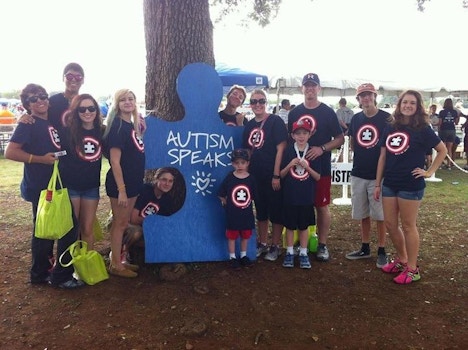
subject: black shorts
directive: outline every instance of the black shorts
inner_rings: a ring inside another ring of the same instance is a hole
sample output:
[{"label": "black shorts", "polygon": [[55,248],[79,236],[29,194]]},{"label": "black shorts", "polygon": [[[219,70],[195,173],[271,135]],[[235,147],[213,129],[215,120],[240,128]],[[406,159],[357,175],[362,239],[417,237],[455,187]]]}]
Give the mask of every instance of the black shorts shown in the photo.
[{"label": "black shorts", "polygon": [[314,206],[312,205],[286,205],[283,207],[284,221],[284,225],[287,229],[294,230],[304,230],[311,226],[316,225]]},{"label": "black shorts", "polygon": [[255,201],[256,217],[258,221],[262,221],[269,220],[273,223],[278,224],[282,224],[283,215],[282,210],[283,205],[282,190],[274,191],[272,187],[272,178],[261,179],[259,180],[256,178],[257,183],[258,195]]}]

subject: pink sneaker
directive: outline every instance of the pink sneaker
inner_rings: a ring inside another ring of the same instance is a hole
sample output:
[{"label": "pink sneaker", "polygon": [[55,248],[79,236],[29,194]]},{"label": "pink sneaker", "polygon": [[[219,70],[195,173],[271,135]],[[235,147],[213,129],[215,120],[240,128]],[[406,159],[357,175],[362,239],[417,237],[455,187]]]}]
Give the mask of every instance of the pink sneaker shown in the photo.
[{"label": "pink sneaker", "polygon": [[395,259],[390,262],[386,264],[381,268],[383,272],[388,273],[398,273],[403,272],[406,268],[406,264],[402,263],[401,263],[399,259]]},{"label": "pink sneaker", "polygon": [[398,284],[409,284],[413,282],[418,281],[422,278],[419,272],[419,268],[414,269],[416,270],[411,270],[407,268],[392,280]]}]

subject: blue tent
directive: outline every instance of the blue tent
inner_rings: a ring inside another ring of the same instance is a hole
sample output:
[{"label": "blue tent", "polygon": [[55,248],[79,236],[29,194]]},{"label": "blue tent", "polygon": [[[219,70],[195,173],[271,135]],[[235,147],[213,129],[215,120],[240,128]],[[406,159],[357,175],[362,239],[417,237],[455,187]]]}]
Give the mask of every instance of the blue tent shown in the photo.
[{"label": "blue tent", "polygon": [[244,70],[239,68],[231,67],[223,63],[217,63],[215,68],[222,82],[224,94],[226,94],[232,85],[236,85],[235,84],[243,86],[248,92],[253,90],[257,88],[263,88],[268,87],[268,77],[265,75]]}]

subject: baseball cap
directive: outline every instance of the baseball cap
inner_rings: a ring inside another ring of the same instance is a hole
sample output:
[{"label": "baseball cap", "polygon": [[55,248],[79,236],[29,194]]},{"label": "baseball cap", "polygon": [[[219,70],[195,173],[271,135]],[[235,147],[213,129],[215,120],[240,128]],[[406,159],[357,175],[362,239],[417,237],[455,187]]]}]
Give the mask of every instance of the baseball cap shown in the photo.
[{"label": "baseball cap", "polygon": [[313,83],[317,85],[320,85],[320,80],[317,74],[313,73],[308,73],[303,77],[302,81],[302,85],[304,85],[309,82]]},{"label": "baseball cap", "polygon": [[293,123],[292,131],[293,133],[297,130],[300,129],[304,129],[309,132],[310,132],[312,128],[310,124],[306,121],[300,120],[298,121]]},{"label": "baseball cap", "polygon": [[242,159],[248,161],[250,160],[249,153],[246,149],[236,149],[232,151],[231,156],[231,160],[232,162],[236,160],[237,159]]},{"label": "baseball cap", "polygon": [[377,94],[377,92],[373,84],[369,83],[363,83],[365,84],[361,84],[357,89],[356,95],[358,96],[360,94],[364,92],[370,92],[376,94]]}]

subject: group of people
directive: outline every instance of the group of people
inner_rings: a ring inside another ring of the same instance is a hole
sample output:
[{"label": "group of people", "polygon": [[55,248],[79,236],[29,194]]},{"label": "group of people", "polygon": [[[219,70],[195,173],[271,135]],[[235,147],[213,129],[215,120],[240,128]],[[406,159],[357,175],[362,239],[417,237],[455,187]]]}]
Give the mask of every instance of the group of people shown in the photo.
[{"label": "group of people", "polygon": [[[59,288],[72,289],[83,286],[83,282],[73,276],[73,268],[54,263],[54,256],[62,255],[71,244],[81,237],[92,250],[94,243],[93,227],[99,202],[100,174],[103,154],[109,161],[110,168],[106,175],[105,188],[110,201],[113,218],[110,230],[111,249],[109,271],[113,275],[130,278],[136,277],[139,266],[126,260],[129,246],[141,239],[143,218],[152,214],[170,215],[173,211],[172,194],[177,174],[174,168],[159,168],[145,186],[145,158],[143,136],[146,126],[138,111],[136,96],[130,89],[118,90],[107,116],[107,125],[103,126],[98,103],[92,95],[79,93],[85,77],[83,68],[77,63],[70,63],[63,70],[64,92],[50,97],[45,88],[37,84],[28,84],[21,92],[21,101],[27,113],[21,117],[5,152],[5,158],[24,163],[24,176],[20,185],[22,198],[31,203],[34,225],[41,190],[45,189],[52,173],[54,163],[58,160],[62,179],[69,192],[73,210],[74,227],[57,242],[57,251],[54,255],[54,241],[39,239],[32,234],[32,263],[29,280],[34,284],[48,283]],[[307,73],[302,80],[303,103],[287,111],[287,120],[267,111],[268,96],[264,90],[253,90],[249,101],[254,117],[249,122],[237,109],[248,98],[245,89],[235,84],[227,95],[227,106],[219,115],[227,125],[244,126],[241,148],[233,150],[231,158],[234,170],[224,180],[218,194],[227,212],[226,236],[228,240],[230,264],[235,268],[253,265],[247,255],[247,244],[256,222],[258,230],[257,256],[272,261],[278,260],[282,231],[286,230],[286,252],[282,266],[289,268],[295,265],[294,230],[299,234],[299,268],[311,269],[307,246],[310,226],[316,225],[318,236],[317,260],[327,262],[330,258],[327,242],[331,223],[329,206],[331,198],[331,152],[343,144],[345,126],[341,125],[335,111],[319,100],[320,80],[316,73]],[[440,165],[447,154],[447,148],[431,127],[421,94],[412,90],[405,91],[400,97],[393,115],[376,108],[377,91],[371,83],[358,86],[356,97],[362,110],[345,123],[354,153],[352,176],[352,218],[361,221],[361,248],[346,255],[348,259],[370,258],[371,220],[376,220],[378,235],[377,266],[385,272],[399,274],[394,279],[396,283],[407,284],[420,278],[417,262],[419,236],[416,224],[418,209],[424,193],[424,178],[431,176]],[[385,251],[386,230],[390,235],[398,256],[388,263]],[[438,153],[429,168],[424,168],[425,154],[433,147]],[[241,237],[241,256],[236,258],[235,241]],[[67,263],[72,257],[66,252],[62,262]],[[66,155],[57,157],[56,152],[66,150]],[[129,224],[140,229],[128,232]]]},{"label": "group of people", "polygon": [[[417,261],[419,249],[419,234],[417,226],[418,209],[424,194],[425,180],[439,168],[447,153],[447,148],[432,128],[420,93],[409,89],[401,94],[392,115],[377,107],[377,90],[370,82],[357,87],[356,98],[362,111],[353,115],[345,110],[346,100],[340,101],[345,117],[340,119],[332,108],[319,101],[320,80],[316,73],[308,73],[302,79],[304,102],[288,112],[286,127],[281,117],[267,112],[267,94],[262,90],[254,90],[250,97],[250,106],[255,117],[244,124],[242,148],[232,153],[232,164],[235,170],[226,178],[218,195],[227,212],[227,237],[229,241],[230,264],[234,267],[252,266],[245,252],[254,225],[252,200],[254,204],[258,232],[257,247],[257,258],[263,255],[266,260],[276,261],[280,253],[280,238],[284,227],[286,231],[286,252],[283,262],[285,268],[295,267],[294,230],[299,234],[299,268],[308,269],[312,267],[307,253],[308,227],[316,224],[318,237],[317,260],[327,262],[330,258],[327,241],[331,223],[329,206],[331,197],[331,152],[343,145],[345,132],[349,135],[351,147],[354,153],[351,184],[352,188],[352,218],[360,221],[362,243],[359,249],[346,254],[347,259],[353,260],[371,257],[370,241],[372,220],[377,222],[377,257],[376,266],[386,273],[395,274],[394,283],[408,284],[421,278]],[[231,115],[246,98],[246,90],[234,85],[227,97],[232,104]],[[396,251],[396,256],[389,261],[385,248],[387,231]],[[425,168],[425,157],[428,149],[435,149],[437,154],[430,165]],[[241,236],[241,259],[236,258],[233,241]],[[236,99],[230,99],[235,90]],[[242,221],[242,212],[248,219]],[[268,233],[271,226],[271,242]],[[241,187],[242,195],[237,192]]]},{"label": "group of people", "polygon": [[[64,267],[55,261],[54,256],[60,256],[79,238],[86,242],[89,250],[94,248],[94,227],[100,195],[102,156],[108,157],[110,168],[106,175],[105,188],[111,204],[113,219],[110,231],[111,250],[109,272],[114,275],[125,277],[137,277],[138,266],[127,262],[123,253],[127,247],[139,239],[137,234],[124,240],[124,233],[129,224],[141,225],[140,217],[159,212],[164,215],[171,205],[167,197],[171,192],[175,175],[172,169],[161,168],[149,181],[150,185],[144,186],[145,164],[144,144],[142,136],[145,130],[145,124],[139,113],[135,94],[129,89],[118,90],[107,116],[107,126],[103,126],[99,105],[92,95],[79,93],[85,77],[83,68],[78,63],[68,63],[63,70],[64,92],[49,97],[45,88],[37,84],[28,84],[20,93],[21,102],[27,112],[21,117],[5,151],[5,158],[24,163],[24,175],[20,186],[22,198],[32,203],[33,224],[32,247],[32,263],[30,271],[30,283],[35,284],[48,283],[58,288],[71,289],[82,287],[84,283],[73,276],[73,267]],[[35,238],[34,229],[40,193],[47,185],[52,174],[53,165],[57,160],[63,184],[68,190],[73,210],[74,227],[59,240],[54,255],[54,241]],[[66,265],[72,258],[67,251],[61,261]],[[59,157],[55,153],[64,150],[66,154]]]}]

